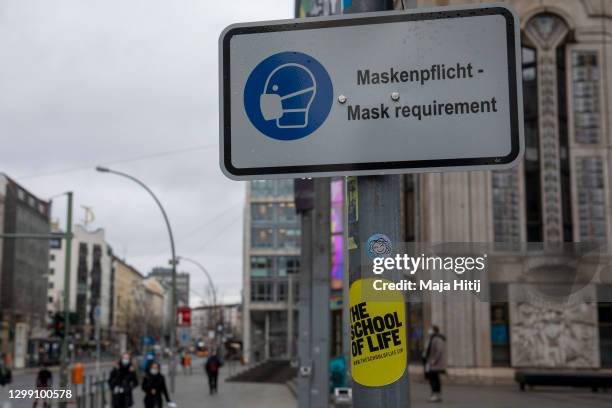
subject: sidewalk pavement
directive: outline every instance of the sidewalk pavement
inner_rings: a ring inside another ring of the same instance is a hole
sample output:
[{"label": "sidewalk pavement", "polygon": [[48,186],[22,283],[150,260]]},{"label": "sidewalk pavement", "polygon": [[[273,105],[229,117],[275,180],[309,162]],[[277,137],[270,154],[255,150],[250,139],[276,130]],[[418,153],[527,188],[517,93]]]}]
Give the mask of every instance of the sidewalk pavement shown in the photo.
[{"label": "sidewalk pavement", "polygon": [[[410,408],[427,408],[431,407],[450,408],[606,408],[612,407],[612,391],[594,393],[587,389],[579,389],[548,387],[522,392],[515,386],[444,385],[444,402],[437,404],[428,403],[429,385],[422,382],[411,382],[410,387],[411,403]],[[226,382],[228,367],[222,367],[218,394],[209,395],[207,380],[199,363],[194,368],[192,375],[185,375],[179,372],[176,383],[177,387],[176,392],[172,397],[177,404],[178,408],[193,407],[238,408],[242,407],[255,408],[293,408],[297,406],[297,401],[286,385],[278,384]],[[136,397],[136,408],[142,400],[140,391]]]},{"label": "sidewalk pavement", "polygon": [[[201,364],[194,364],[192,375],[183,374],[179,368],[176,379],[176,391],[171,397],[179,408],[197,407],[234,408],[246,407],[251,408],[294,408],[297,404],[295,399],[285,384],[242,383],[225,381],[229,371],[227,366],[221,367],[217,394],[209,395],[208,382]],[[142,392],[138,391],[135,395],[135,407],[142,406]],[[170,379],[166,376],[167,385],[170,389]]]},{"label": "sidewalk pavement", "polygon": [[439,407],[466,408],[559,408],[601,408],[612,407],[612,391],[594,393],[589,389],[580,388],[576,389],[560,387],[537,387],[533,390],[521,392],[517,386],[443,385],[443,402],[436,404],[428,403],[429,391],[428,383],[410,383],[411,408]]}]

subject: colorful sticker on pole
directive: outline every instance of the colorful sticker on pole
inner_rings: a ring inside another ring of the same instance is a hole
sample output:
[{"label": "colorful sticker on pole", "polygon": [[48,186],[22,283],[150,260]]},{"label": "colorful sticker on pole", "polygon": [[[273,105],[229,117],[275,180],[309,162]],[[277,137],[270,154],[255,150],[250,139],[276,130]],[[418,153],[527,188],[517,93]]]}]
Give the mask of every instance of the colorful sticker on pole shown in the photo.
[{"label": "colorful sticker on pole", "polygon": [[352,374],[353,378],[357,383],[366,386],[384,386],[393,383],[401,378],[405,371],[407,362],[406,349],[405,305],[403,296],[401,292],[393,291],[375,292],[372,287],[374,279],[361,279],[353,283],[350,288],[351,353]]}]

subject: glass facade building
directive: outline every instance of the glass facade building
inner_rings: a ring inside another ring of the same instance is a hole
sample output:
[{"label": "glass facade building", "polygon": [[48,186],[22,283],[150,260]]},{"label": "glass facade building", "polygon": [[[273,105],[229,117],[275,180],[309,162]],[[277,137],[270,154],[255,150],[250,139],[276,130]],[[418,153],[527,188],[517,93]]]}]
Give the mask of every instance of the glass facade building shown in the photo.
[{"label": "glass facade building", "polygon": [[297,311],[295,307],[297,300],[297,279],[293,279],[299,271],[300,263],[300,219],[295,209],[293,190],[293,180],[256,180],[248,184],[245,211],[244,279],[243,298],[244,308],[243,327],[245,350],[245,357],[251,361],[259,361],[274,356],[293,356],[295,352],[296,324],[290,324],[288,317],[290,313],[294,314],[293,322],[297,322]]}]

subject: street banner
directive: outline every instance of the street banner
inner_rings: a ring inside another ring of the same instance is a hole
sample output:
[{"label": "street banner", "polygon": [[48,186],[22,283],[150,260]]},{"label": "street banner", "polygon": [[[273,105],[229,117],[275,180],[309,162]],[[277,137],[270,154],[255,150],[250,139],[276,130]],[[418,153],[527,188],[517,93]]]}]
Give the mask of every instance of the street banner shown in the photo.
[{"label": "street banner", "polygon": [[191,326],[191,308],[187,307],[177,307],[177,325],[180,327],[187,327]]},{"label": "street banner", "polygon": [[386,174],[433,171],[500,169],[513,167],[523,155],[523,140],[519,21],[515,11],[504,5],[489,5],[372,13],[238,24],[227,27],[220,38],[220,161],[223,172],[232,179],[280,178],[344,175]]}]

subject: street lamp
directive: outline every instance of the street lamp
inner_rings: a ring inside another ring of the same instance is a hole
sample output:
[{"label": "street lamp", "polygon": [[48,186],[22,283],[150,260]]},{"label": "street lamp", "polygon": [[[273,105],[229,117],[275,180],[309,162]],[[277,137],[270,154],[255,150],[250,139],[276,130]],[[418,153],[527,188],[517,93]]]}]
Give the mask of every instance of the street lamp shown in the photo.
[{"label": "street lamp", "polygon": [[193,259],[182,256],[178,256],[177,259],[179,261],[186,261],[196,266],[205,274],[207,278],[212,291],[213,299],[213,306],[217,306],[217,296],[215,287],[211,276],[207,270],[202,264],[197,261]]},{"label": "street lamp", "polygon": [[184,261],[186,261],[196,266],[205,274],[207,278],[212,291],[213,301],[214,320],[215,340],[217,337],[217,328],[219,317],[217,302],[217,296],[215,287],[211,276],[207,270],[202,264],[197,261],[193,259],[182,256],[179,256],[178,259]]},{"label": "street lamp", "polygon": [[161,211],[166,224],[170,240],[172,257],[171,261],[172,269],[171,292],[171,301],[173,309],[171,324],[170,341],[170,351],[171,357],[170,366],[171,392],[175,392],[175,363],[174,365],[176,343],[177,307],[176,284],[176,278],[177,274],[176,270],[176,266],[178,262],[176,255],[174,240],[170,223],[166,213],[160,201],[148,186],[136,178],[128,174],[110,169],[102,166],[97,166],[96,171],[103,173],[110,173],[130,179],[142,187],[149,193],[156,203]]}]

